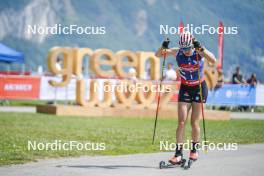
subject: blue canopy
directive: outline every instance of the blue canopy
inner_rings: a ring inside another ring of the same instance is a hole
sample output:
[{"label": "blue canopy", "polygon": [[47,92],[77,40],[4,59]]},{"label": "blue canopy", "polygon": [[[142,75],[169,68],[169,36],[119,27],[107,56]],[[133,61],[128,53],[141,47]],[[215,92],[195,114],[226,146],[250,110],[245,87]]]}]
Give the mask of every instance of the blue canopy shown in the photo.
[{"label": "blue canopy", "polygon": [[17,62],[23,63],[24,61],[24,57],[23,53],[21,53],[13,49],[8,47],[1,43],[0,44],[0,62],[4,62],[8,63]]}]

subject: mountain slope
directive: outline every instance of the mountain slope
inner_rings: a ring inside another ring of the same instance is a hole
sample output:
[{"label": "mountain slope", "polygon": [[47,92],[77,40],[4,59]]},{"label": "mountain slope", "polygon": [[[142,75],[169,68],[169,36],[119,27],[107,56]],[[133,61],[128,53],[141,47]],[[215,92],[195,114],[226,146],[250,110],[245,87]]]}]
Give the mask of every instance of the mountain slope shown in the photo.
[{"label": "mountain slope", "polygon": [[[240,65],[247,78],[253,72],[257,73],[260,80],[264,83],[264,78],[260,77],[264,72],[264,39],[262,32],[264,25],[263,16],[264,18],[264,4],[261,0],[251,1],[247,0],[243,1],[234,0],[226,1],[206,0],[198,1],[192,0],[178,1],[170,0],[160,1],[154,0],[136,1],[108,0],[97,1],[65,0],[61,1],[55,0],[34,0],[28,1],[24,0],[0,1],[0,40],[7,45],[25,53],[26,59],[27,69],[36,70],[36,66],[41,64],[46,65],[46,57],[50,48],[57,45],[61,46],[88,47],[95,49],[98,48],[108,48],[116,51],[121,49],[153,51],[160,46],[163,36],[159,34],[159,25],[162,24],[177,27],[181,20],[186,24],[188,23],[197,26],[204,24],[217,27],[219,20],[222,20],[225,26],[238,26],[238,35],[225,35],[224,44],[224,69],[226,77],[229,78],[235,66]],[[74,24],[82,26],[106,26],[106,35],[30,35],[25,32],[28,24],[50,26],[57,24],[67,25]],[[213,35],[205,34],[196,36],[203,44],[217,55],[217,35]],[[172,41],[172,45],[176,46],[178,35],[170,35]]]}]

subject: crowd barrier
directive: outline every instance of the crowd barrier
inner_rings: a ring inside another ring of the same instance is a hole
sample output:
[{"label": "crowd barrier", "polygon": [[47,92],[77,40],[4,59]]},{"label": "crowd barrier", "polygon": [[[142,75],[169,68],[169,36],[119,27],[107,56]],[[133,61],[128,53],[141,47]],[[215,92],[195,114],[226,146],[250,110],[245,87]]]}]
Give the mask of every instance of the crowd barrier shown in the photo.
[{"label": "crowd barrier", "polygon": [[[47,82],[50,80],[60,80],[60,77],[53,77],[43,76],[39,77],[29,76],[0,76],[0,99],[9,100],[55,100],[59,100],[74,101],[76,97],[76,79],[71,79],[70,83],[66,87],[58,88],[53,87]],[[252,105],[264,106],[264,85],[259,85],[255,87],[247,85],[241,85],[225,84],[220,88],[209,92],[207,104],[212,105],[227,105],[225,106],[234,105],[247,105],[254,106]],[[103,84],[106,79],[97,79],[99,86],[99,100],[103,98]],[[177,102],[178,90],[176,90],[174,96],[171,97],[171,102]],[[115,85],[117,81],[116,79],[110,79],[111,84]],[[88,90],[89,88],[89,79],[86,79],[86,84]],[[86,97],[89,98],[89,94],[87,93]],[[113,95],[113,101],[115,98],[114,93]]]}]

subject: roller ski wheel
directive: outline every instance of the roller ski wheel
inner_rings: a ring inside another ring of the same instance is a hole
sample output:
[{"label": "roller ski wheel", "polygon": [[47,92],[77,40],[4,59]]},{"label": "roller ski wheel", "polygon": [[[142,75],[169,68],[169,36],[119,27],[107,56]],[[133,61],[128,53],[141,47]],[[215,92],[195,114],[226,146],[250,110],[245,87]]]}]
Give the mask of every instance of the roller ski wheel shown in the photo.
[{"label": "roller ski wheel", "polygon": [[185,171],[186,170],[190,169],[192,165],[197,159],[189,159],[186,166],[184,166]]},{"label": "roller ski wheel", "polygon": [[187,161],[187,166],[184,166],[184,170],[185,168],[186,170],[190,168],[191,168],[191,167],[194,161],[195,162],[198,158],[198,152],[190,152],[190,156],[188,162]]},{"label": "roller ski wheel", "polygon": [[172,168],[177,166],[184,167],[186,162],[186,159],[181,159],[179,162],[175,163],[168,162],[162,161],[160,161],[159,166],[160,169],[168,168]]}]

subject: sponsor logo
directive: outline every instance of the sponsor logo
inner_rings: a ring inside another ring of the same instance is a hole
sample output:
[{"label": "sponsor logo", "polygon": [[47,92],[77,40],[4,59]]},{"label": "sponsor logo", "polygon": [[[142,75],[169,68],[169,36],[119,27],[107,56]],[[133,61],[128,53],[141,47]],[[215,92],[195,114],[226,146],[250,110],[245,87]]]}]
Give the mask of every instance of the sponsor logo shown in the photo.
[{"label": "sponsor logo", "polygon": [[31,91],[32,89],[32,85],[30,84],[7,84],[4,86],[4,90],[7,91]]}]

